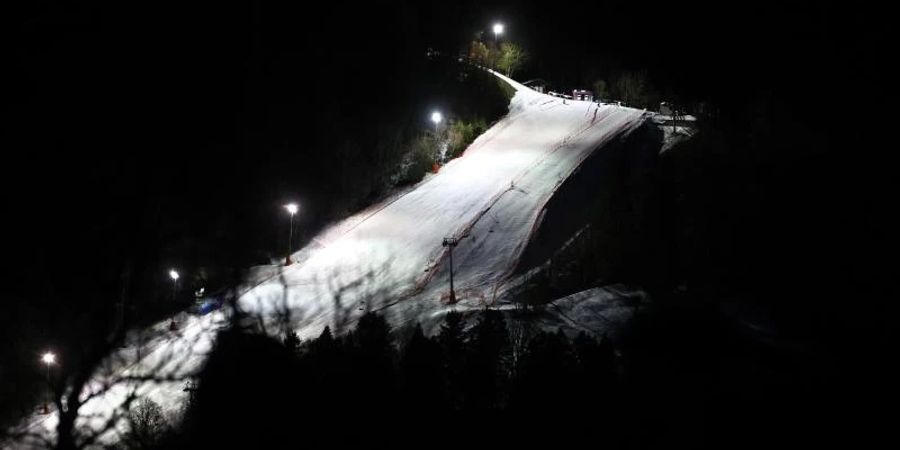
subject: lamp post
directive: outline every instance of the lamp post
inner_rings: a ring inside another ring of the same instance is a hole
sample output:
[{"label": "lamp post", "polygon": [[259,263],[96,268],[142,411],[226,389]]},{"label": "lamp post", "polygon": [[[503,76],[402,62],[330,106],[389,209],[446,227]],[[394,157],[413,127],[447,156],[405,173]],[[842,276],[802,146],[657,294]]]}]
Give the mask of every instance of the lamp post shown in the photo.
[{"label": "lamp post", "polygon": [[48,389],[47,397],[44,404],[44,414],[49,414],[49,407],[50,397],[52,390],[50,375],[50,366],[55,363],[56,354],[49,351],[42,355],[41,361],[46,364],[46,377]]},{"label": "lamp post", "polygon": [[[494,43],[496,48],[499,53],[499,47],[498,40],[499,42],[499,37],[504,31],[504,25],[498,22],[493,25],[492,29],[494,36]],[[496,58],[492,58],[492,65],[491,69],[496,71]]]},{"label": "lamp post", "polygon": [[437,134],[439,127],[439,126],[443,119],[443,117],[441,113],[437,111],[433,111],[430,118],[434,125],[435,129],[435,133]]},{"label": "lamp post", "polygon": [[284,206],[290,216],[289,238],[286,259],[285,266],[292,264],[291,256],[292,246],[293,220],[295,215],[299,209],[297,203],[290,203],[285,205]]},{"label": "lamp post", "polygon": [[180,277],[179,273],[176,270],[172,269],[169,272],[169,276],[171,279],[173,283],[172,296],[172,301],[174,302],[176,297],[177,285],[178,280]]}]

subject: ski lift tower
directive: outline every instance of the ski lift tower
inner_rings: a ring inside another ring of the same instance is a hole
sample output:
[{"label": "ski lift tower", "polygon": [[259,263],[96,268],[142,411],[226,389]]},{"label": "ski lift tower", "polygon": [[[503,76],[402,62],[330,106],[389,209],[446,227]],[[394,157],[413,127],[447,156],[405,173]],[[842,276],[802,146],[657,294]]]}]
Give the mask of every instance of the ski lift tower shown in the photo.
[{"label": "ski lift tower", "polygon": [[458,245],[460,239],[452,237],[448,237],[443,239],[441,246],[448,247],[449,251],[450,275],[450,293],[449,304],[456,304],[456,298],[454,289],[453,272],[453,248]]}]

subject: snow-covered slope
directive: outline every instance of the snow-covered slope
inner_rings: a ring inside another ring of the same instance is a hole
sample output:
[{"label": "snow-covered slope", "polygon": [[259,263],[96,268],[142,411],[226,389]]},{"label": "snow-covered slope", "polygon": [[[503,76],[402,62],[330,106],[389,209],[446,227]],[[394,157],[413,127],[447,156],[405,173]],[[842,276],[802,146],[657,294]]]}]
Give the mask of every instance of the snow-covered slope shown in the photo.
[{"label": "snow-covered slope", "polygon": [[539,220],[544,205],[558,187],[594,150],[602,151],[603,144],[636,128],[644,119],[642,110],[561,99],[535,92],[500,74],[496,75],[517,89],[508,115],[477,139],[462,155],[404,195],[351,219],[353,227],[338,226],[319,237],[315,250],[298,252],[298,263],[286,269],[282,275],[256,287],[242,297],[240,304],[247,310],[270,318],[278,312],[291,311],[293,326],[304,338],[319,333],[325,325],[341,327],[369,309],[382,310],[395,322],[420,321],[427,327],[434,315],[445,308],[449,292],[449,250],[441,245],[445,236],[460,239],[453,253],[456,292],[461,307],[493,304]]},{"label": "snow-covered slope", "polygon": [[[540,220],[544,206],[564,180],[594,151],[603,151],[604,144],[637,128],[646,119],[643,111],[623,107],[567,100],[538,93],[500,74],[496,75],[516,89],[508,115],[476,140],[463,154],[410,190],[330,227],[294,256],[296,263],[251,287],[240,297],[239,307],[271,324],[289,315],[291,326],[303,337],[316,336],[327,324],[338,329],[349,325],[367,310],[381,310],[396,324],[417,321],[430,329],[446,309],[449,290],[449,257],[441,242],[446,236],[460,239],[453,255],[458,308],[477,308],[494,304]],[[113,376],[97,376],[97,386],[118,381],[125,374],[137,377],[89,400],[80,412],[99,422],[122,410],[118,407],[129,393],[150,397],[170,410],[178,405],[185,394],[182,381],[141,380],[144,375],[176,379],[201,367],[222,313],[201,317],[185,317],[180,331],[157,341],[124,371],[115,369]],[[33,433],[51,435],[57,420],[53,414],[46,418],[30,419]],[[117,440],[114,428],[102,440]],[[133,348],[121,351],[134,359]]]}]

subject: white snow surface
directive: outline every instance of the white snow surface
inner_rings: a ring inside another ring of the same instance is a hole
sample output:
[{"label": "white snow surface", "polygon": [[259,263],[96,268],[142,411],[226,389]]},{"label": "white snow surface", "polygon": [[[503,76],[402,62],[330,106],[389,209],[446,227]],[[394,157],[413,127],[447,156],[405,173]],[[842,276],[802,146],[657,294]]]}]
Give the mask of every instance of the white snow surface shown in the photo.
[{"label": "white snow surface", "polygon": [[403,195],[372,208],[320,234],[315,250],[302,250],[293,257],[300,262],[287,268],[282,275],[249,291],[240,301],[243,309],[269,317],[280,311],[291,311],[293,326],[303,338],[317,335],[327,324],[340,329],[368,310],[382,310],[395,324],[419,320],[427,328],[446,306],[449,295],[449,263],[447,248],[440,245],[446,236],[460,239],[453,253],[455,289],[461,307],[493,305],[536,226],[544,206],[560,184],[596,149],[602,150],[603,144],[636,128],[644,119],[642,110],[580,101],[566,101],[536,92],[504,76],[496,74],[516,89],[508,115],[472,143],[465,153]]},{"label": "white snow surface", "polygon": [[[281,270],[270,269],[254,271],[261,280],[253,280],[238,302],[241,308],[264,319],[263,323],[274,325],[277,314],[289,312],[291,325],[303,339],[315,336],[328,324],[339,331],[370,309],[383,312],[397,326],[418,321],[429,331],[449,308],[449,257],[441,242],[446,236],[460,239],[453,253],[455,288],[461,310],[495,306],[522,252],[539,223],[544,206],[561,183],[594,151],[603,151],[604,144],[637,128],[645,119],[643,111],[625,107],[561,99],[536,92],[500,74],[494,74],[517,89],[507,115],[471,144],[464,154],[415,186],[324,230],[310,244],[293,255],[294,264]],[[122,381],[128,374],[178,378],[198,371],[215,336],[218,323],[225,318],[218,312],[202,317],[182,316],[178,332],[169,332],[151,343],[138,359],[134,345],[118,352],[131,362],[128,367],[117,367],[95,378],[97,387],[108,383],[114,387],[88,401],[81,409],[82,424],[99,423],[122,412],[121,403],[129,392],[152,398],[168,410],[176,410],[185,396],[183,381],[147,380]],[[25,419],[30,432],[52,438],[57,420],[55,413]],[[575,310],[583,324],[591,310],[576,307],[577,296],[561,300],[561,313]],[[126,426],[122,423],[103,435],[99,442],[114,442]]]},{"label": "white snow surface", "polygon": [[635,290],[623,285],[612,285],[588,289],[550,302],[546,307],[548,314],[541,318],[541,326],[546,329],[562,328],[573,335],[580,331],[584,331],[590,334],[618,339],[624,328],[634,316],[640,307],[646,304],[647,300],[646,295],[643,291]]}]

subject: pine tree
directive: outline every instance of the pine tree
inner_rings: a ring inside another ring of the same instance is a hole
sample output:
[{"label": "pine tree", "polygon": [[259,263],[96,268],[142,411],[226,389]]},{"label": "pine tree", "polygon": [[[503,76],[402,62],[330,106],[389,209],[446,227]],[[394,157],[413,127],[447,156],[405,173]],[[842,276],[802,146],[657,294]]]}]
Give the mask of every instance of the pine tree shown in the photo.
[{"label": "pine tree", "polygon": [[540,411],[558,409],[569,409],[581,394],[573,384],[576,372],[576,364],[568,338],[561,329],[554,333],[538,332],[529,343],[526,354],[521,361],[510,402],[510,407],[519,412],[535,413]]},{"label": "pine tree", "polygon": [[363,356],[377,359],[391,361],[394,351],[390,327],[384,317],[376,313],[368,312],[360,318],[354,333],[356,348],[359,352]]},{"label": "pine tree", "polygon": [[395,379],[393,367],[395,351],[393,345],[390,327],[384,317],[372,312],[367,312],[359,321],[353,335],[352,362],[352,372],[362,377],[359,381],[360,386],[363,390],[359,403],[365,412],[376,414],[379,408],[384,407],[384,403],[389,401],[393,392]]},{"label": "pine tree", "polygon": [[291,330],[285,333],[283,341],[284,345],[295,354],[299,352],[301,344],[301,340],[295,331]]},{"label": "pine tree", "polygon": [[604,405],[598,411],[600,420],[604,422],[615,420],[620,410],[620,386],[617,381],[614,349],[609,339],[604,338],[600,343],[593,337],[581,332],[573,341],[573,346],[577,361],[578,373],[574,380],[577,389],[583,393],[583,404]]},{"label": "pine tree", "polygon": [[311,351],[317,354],[326,354],[334,351],[336,344],[331,332],[329,326],[326,326],[320,335],[311,345]]},{"label": "pine tree", "polygon": [[400,362],[401,380],[403,388],[403,395],[408,406],[417,411],[433,411],[440,410],[444,407],[443,397],[442,360],[440,348],[436,341],[425,336],[420,325],[417,324],[409,341],[404,349]]},{"label": "pine tree", "polygon": [[492,309],[485,309],[481,314],[477,323],[469,332],[468,347],[466,358],[465,391],[465,408],[484,411],[499,407],[501,399],[501,387],[506,380],[509,343],[505,320],[500,312]]},{"label": "pine tree", "polygon": [[465,360],[465,352],[464,325],[462,315],[454,310],[446,315],[437,339],[443,359],[442,366],[445,376],[445,390],[449,407],[454,410],[459,410],[462,406],[463,375]]}]

